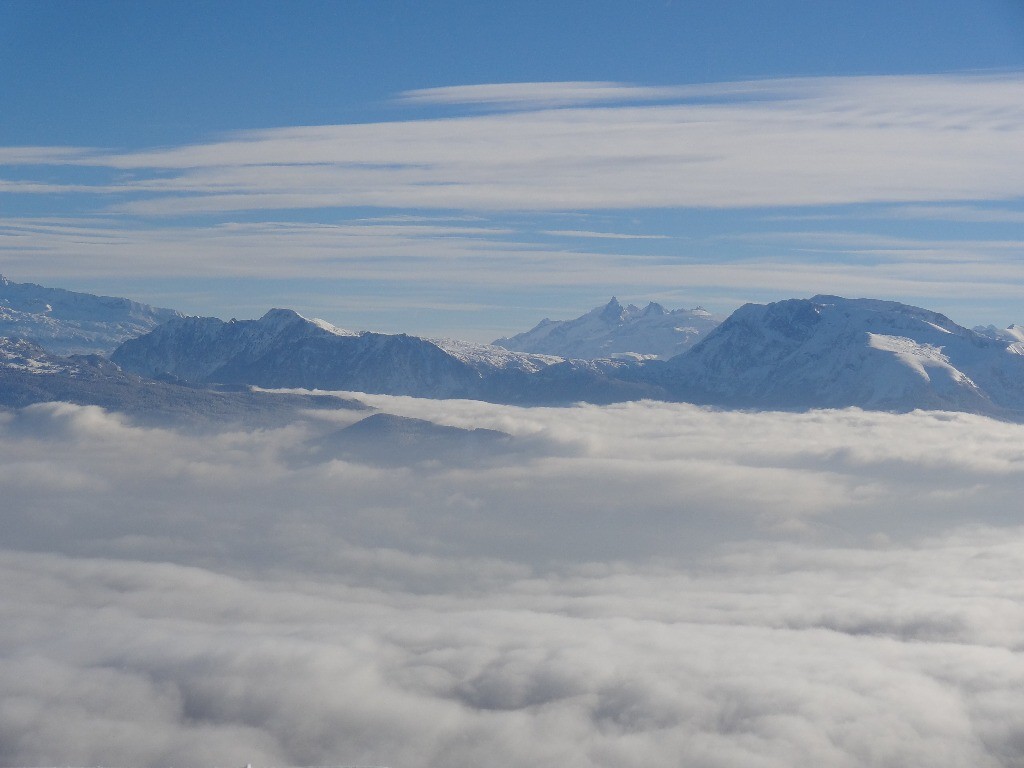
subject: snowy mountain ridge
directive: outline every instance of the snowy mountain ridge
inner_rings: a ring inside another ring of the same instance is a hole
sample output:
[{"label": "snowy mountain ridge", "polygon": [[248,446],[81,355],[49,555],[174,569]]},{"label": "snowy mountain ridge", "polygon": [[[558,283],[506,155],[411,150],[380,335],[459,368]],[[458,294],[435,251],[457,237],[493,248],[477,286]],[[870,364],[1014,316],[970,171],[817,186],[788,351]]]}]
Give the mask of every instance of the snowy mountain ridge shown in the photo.
[{"label": "snowy mountain ridge", "polygon": [[181,318],[168,322],[140,338],[126,341],[110,358],[125,369],[148,377],[169,376],[195,383],[251,384],[263,387],[297,387],[346,390],[439,397],[476,397],[486,376],[506,370],[529,375],[560,360],[541,356],[520,354],[488,346],[448,340],[432,341],[408,335],[340,331],[326,323],[308,320],[292,310],[272,309],[258,320],[224,321],[214,318]]},{"label": "snowy mountain ridge", "polygon": [[429,340],[403,334],[392,335],[369,332],[338,335],[290,310],[272,309],[258,320],[220,320],[216,318],[180,318],[165,323],[144,336],[124,342],[110,359],[126,370],[145,377],[177,379],[194,384],[242,384],[270,388],[295,388],[343,390],[437,398],[467,398],[527,404],[568,403],[583,400],[610,402],[657,395],[646,382],[619,381],[615,374],[626,364],[613,361],[569,361],[553,356],[526,354],[491,346],[451,340]]},{"label": "snowy mountain ridge", "polygon": [[154,307],[127,299],[81,293],[27,283],[15,283],[0,274],[0,336],[24,339],[38,344],[53,354],[109,354],[123,341],[150,331],[158,325],[181,315],[176,311]]},{"label": "snowy mountain ridge", "polygon": [[50,355],[39,346],[23,339],[13,339],[5,337],[0,337],[0,367],[13,371],[19,371],[36,375],[52,375],[63,374],[72,375],[77,372],[77,368],[66,361]]},{"label": "snowy mountain ridge", "polygon": [[[202,403],[203,409],[229,407],[198,393],[208,384],[247,387],[358,391],[435,398],[466,398],[522,405],[562,405],[576,402],[609,403],[642,398],[675,400],[722,407],[797,410],[852,407],[899,412],[922,408],[973,412],[1024,421],[1024,328],[965,328],[938,313],[892,301],[822,296],[743,306],[722,322],[699,310],[669,312],[657,304],[624,307],[615,299],[573,321],[540,323],[543,338],[580,349],[592,342],[603,354],[586,360],[454,340],[344,330],[284,308],[271,309],[256,321],[178,316],[120,344],[108,360],[97,356],[59,356],[24,338],[0,338],[0,378],[10,386],[4,404],[66,398],[116,407],[122,400],[140,412],[153,391],[166,403]],[[37,330],[40,318],[53,320],[54,345],[72,345],[82,327],[71,322],[110,322],[119,317],[154,322],[159,311],[132,302],[16,284],[0,277],[7,302],[0,309],[31,314]],[[692,347],[666,361],[630,341],[631,352],[613,352],[609,341],[651,339],[649,319],[678,346],[685,320],[696,317],[713,324]]]},{"label": "snowy mountain ridge", "polygon": [[[243,388],[232,391],[220,391],[211,388],[182,386],[177,383],[148,379],[124,371],[108,359],[95,355],[56,356],[28,341],[0,337],[0,408],[20,409],[34,404],[58,402],[98,406],[129,415],[145,423],[162,424],[190,424],[198,426],[227,422],[234,423],[245,422],[262,425],[290,421],[305,410],[326,408],[366,409],[361,403],[332,396],[272,393],[263,393]],[[28,417],[28,428],[33,430],[32,419]]]},{"label": "snowy mountain ridge", "polygon": [[426,339],[454,357],[482,372],[505,370],[517,370],[529,373],[534,373],[550,365],[564,362],[564,358],[558,356],[517,352],[495,345],[481,344],[448,338],[430,338]]},{"label": "snowy mountain ridge", "polygon": [[758,305],[749,304],[740,308],[689,353],[669,362],[660,378],[679,399],[728,407],[782,408],[859,407],[884,410],[905,411],[924,407],[995,414],[1024,411],[1024,362],[1017,343],[984,336],[958,325],[941,314],[896,302],[823,296]]},{"label": "snowy mountain ridge", "polygon": [[614,297],[605,305],[597,307],[575,319],[562,321],[543,320],[531,330],[508,338],[497,339],[493,344],[514,351],[558,356],[567,359],[619,358],[636,360],[649,359],[668,359],[689,349],[724,319],[701,308],[669,310],[653,302],[642,308],[631,304],[624,307]]},{"label": "snowy mountain ridge", "polygon": [[982,326],[975,326],[972,330],[980,335],[999,340],[1014,342],[1024,342],[1024,327],[1018,324],[1012,324],[1005,328],[998,328],[994,325]]}]

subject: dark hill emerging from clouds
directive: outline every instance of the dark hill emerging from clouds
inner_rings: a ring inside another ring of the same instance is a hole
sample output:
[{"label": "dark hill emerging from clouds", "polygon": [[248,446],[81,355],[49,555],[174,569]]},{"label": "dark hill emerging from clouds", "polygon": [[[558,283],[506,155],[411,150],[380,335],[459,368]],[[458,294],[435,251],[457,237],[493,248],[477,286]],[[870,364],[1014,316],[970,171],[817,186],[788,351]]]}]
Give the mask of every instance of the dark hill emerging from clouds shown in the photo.
[{"label": "dark hill emerging from clouds", "polygon": [[377,412],[349,426],[312,441],[308,446],[307,460],[320,461],[338,459],[390,466],[440,462],[446,465],[471,465],[508,452],[512,447],[512,438],[508,433],[487,429],[466,429],[437,424],[426,420]]}]

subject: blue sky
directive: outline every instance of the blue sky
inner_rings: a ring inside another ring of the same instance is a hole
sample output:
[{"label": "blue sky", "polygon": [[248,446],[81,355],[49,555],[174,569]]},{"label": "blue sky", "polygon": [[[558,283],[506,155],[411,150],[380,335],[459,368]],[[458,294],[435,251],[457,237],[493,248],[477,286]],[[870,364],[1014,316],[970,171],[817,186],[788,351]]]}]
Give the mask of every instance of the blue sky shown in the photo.
[{"label": "blue sky", "polygon": [[897,299],[937,309],[966,324],[1024,322],[1024,173],[1024,4],[1017,0],[963,2],[293,2],[0,2],[0,271],[13,279],[132,297],[198,314],[255,318],[272,306],[288,306],[346,327],[489,339],[530,327],[543,317],[571,317],[615,295],[622,300],[729,311],[742,303],[824,293]]}]

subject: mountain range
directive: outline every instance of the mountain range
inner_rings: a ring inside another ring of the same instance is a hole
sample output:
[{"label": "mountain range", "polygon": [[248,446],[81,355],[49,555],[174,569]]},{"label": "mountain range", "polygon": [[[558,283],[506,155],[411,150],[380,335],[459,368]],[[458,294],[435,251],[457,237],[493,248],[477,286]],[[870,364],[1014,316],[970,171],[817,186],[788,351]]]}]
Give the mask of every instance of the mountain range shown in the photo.
[{"label": "mountain range", "polygon": [[229,384],[276,388],[339,390],[436,398],[464,398],[527,404],[558,404],[578,401],[609,402],[651,395],[645,382],[620,381],[612,374],[626,364],[615,361],[578,361],[510,351],[494,347],[447,340],[433,341],[409,335],[343,331],[320,321],[309,320],[289,309],[272,309],[258,320],[224,321],[214,318],[176,318],[141,337],[124,342],[110,358],[123,369],[146,377],[178,380],[195,384]]},{"label": "mountain range", "polygon": [[[0,405],[15,406],[50,398],[98,404],[142,413],[149,402],[165,410],[254,408],[251,388],[335,390],[442,398],[464,398],[523,405],[563,405],[581,401],[607,403],[645,398],[680,401],[725,408],[787,409],[858,407],[901,412],[921,408],[971,412],[1024,421],[1024,335],[1018,327],[966,329],[939,313],[895,302],[821,295],[766,304],[747,304],[722,321],[702,310],[668,311],[657,305],[622,307],[615,299],[572,321],[544,321],[531,331],[501,341],[521,349],[404,335],[346,331],[286,309],[273,309],[257,320],[223,320],[171,314],[163,323],[120,344],[109,356],[60,356],[24,340],[5,339],[0,346]],[[94,297],[69,302],[88,307],[89,322],[111,328],[128,315],[157,319],[143,304]],[[609,351],[606,356],[567,358],[545,350]],[[49,301],[50,310],[33,313],[50,320],[56,305]],[[58,337],[50,342],[58,349],[70,342]],[[74,338],[78,327],[68,325],[67,335]],[[31,286],[36,293],[54,290]],[[683,352],[669,356],[681,344]]]},{"label": "mountain range", "polygon": [[109,355],[122,342],[147,332],[166,321],[182,316],[173,310],[154,307],[122,298],[95,295],[42,286],[30,283],[15,283],[0,274],[0,337],[23,339],[37,344],[58,355],[83,354]]},{"label": "mountain range", "polygon": [[250,423],[263,425],[276,422],[287,422],[303,410],[347,408],[359,410],[366,407],[355,400],[333,396],[268,393],[241,388],[195,387],[176,382],[152,380],[123,370],[109,360],[96,355],[54,356],[29,341],[0,338],[0,408],[16,409],[47,402],[66,402],[81,405],[96,405],[125,414],[142,423],[161,424],[171,421],[199,426],[214,423]]}]

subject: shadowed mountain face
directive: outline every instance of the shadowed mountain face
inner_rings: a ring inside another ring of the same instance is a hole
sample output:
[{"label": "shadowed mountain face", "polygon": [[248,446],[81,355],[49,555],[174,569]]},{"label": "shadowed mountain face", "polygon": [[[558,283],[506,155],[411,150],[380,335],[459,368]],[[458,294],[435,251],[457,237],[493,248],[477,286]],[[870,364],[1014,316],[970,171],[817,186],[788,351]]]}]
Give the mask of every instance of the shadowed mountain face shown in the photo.
[{"label": "shadowed mountain face", "polygon": [[717,326],[724,318],[714,315],[699,307],[691,310],[667,310],[659,304],[651,302],[644,309],[633,305],[624,307],[613,297],[608,304],[597,308],[573,320],[559,321],[544,320],[531,330],[512,337],[495,340],[494,345],[521,352],[546,354],[575,359],[593,359],[613,357],[641,359],[653,357],[667,359],[686,351]]},{"label": "shadowed mountain face", "polygon": [[730,407],[778,408],[857,407],[878,410],[950,409],[1006,416],[1024,411],[1024,344],[979,336],[942,315],[895,302],[820,296],[805,300],[789,300],[766,305],[745,305],[687,354],[668,362],[659,377],[675,397],[688,401]]},{"label": "shadowed mountain face", "polygon": [[365,408],[361,403],[337,397],[254,392],[246,388],[224,391],[186,386],[176,383],[146,379],[123,371],[114,363],[95,355],[60,357],[48,354],[42,348],[25,341],[0,338],[0,407],[19,408],[37,403],[58,401],[82,405],[94,405],[127,414],[135,420],[153,424],[169,422],[194,424],[236,422],[265,424],[293,419],[301,410],[328,408]]},{"label": "shadowed mountain face", "polygon": [[160,324],[182,316],[176,311],[153,307],[126,299],[80,293],[26,283],[15,283],[0,275],[0,337],[21,338],[37,344],[53,354],[110,354],[121,342],[150,331]]},{"label": "shadowed mountain face", "polygon": [[324,327],[289,310],[272,310],[258,320],[225,322],[214,318],[184,318],[167,323],[146,336],[126,342],[111,357],[124,368],[144,376],[171,375],[192,382],[254,385],[271,388],[297,387],[439,397],[470,396],[481,377],[473,368],[449,355],[430,342],[415,337],[371,333],[353,334]]},{"label": "shadowed mountain face", "polygon": [[276,309],[258,320],[225,322],[214,318],[184,318],[170,322],[142,337],[125,342],[111,357],[119,366],[143,376],[172,376],[191,382],[253,385],[262,387],[343,390],[437,398],[467,398],[527,404],[565,404],[578,401],[611,402],[650,396],[649,385],[621,380],[608,374],[623,364],[613,363],[598,365],[585,361],[561,361],[478,345],[433,342],[412,336],[341,332],[306,319],[289,310]]},{"label": "shadowed mountain face", "polygon": [[512,437],[506,433],[487,429],[465,429],[436,424],[430,421],[378,412],[349,426],[307,443],[308,453],[303,458],[308,461],[320,462],[336,459],[389,466],[394,466],[430,462],[439,462],[449,465],[473,464],[508,453],[512,446]]}]

